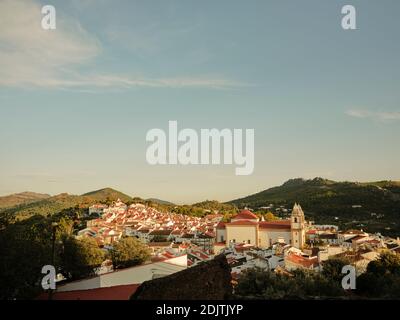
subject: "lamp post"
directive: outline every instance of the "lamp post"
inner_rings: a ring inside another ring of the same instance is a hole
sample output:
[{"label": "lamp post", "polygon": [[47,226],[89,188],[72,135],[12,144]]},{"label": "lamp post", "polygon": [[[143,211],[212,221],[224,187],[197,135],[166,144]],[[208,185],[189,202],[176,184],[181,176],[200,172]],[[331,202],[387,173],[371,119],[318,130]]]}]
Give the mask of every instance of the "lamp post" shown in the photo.
[{"label": "lamp post", "polygon": [[[52,253],[51,260],[51,264],[55,269],[55,248],[56,232],[58,225],[58,223],[57,222],[53,222],[51,226],[52,228]],[[53,294],[53,289],[50,288],[49,291],[49,295],[48,300],[52,300]]]}]

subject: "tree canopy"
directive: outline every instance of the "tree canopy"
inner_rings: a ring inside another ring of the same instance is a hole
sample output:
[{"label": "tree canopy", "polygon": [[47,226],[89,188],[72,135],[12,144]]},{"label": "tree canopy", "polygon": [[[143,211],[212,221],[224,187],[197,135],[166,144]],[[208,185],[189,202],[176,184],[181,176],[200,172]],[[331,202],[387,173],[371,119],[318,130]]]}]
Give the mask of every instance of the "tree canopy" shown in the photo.
[{"label": "tree canopy", "polygon": [[124,268],[137,265],[142,263],[147,260],[150,256],[150,252],[148,247],[135,238],[131,237],[125,237],[115,244],[111,252],[112,261],[115,269]]}]

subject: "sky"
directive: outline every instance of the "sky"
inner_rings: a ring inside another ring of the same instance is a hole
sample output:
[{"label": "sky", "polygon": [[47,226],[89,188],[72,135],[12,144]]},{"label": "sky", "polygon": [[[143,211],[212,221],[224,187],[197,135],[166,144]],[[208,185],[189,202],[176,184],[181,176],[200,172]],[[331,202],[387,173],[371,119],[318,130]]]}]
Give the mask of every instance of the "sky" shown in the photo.
[{"label": "sky", "polygon": [[[400,40],[400,2],[396,0],[368,1],[294,0],[270,1],[264,0],[146,1],[66,0],[62,1],[0,0],[0,195],[26,191],[79,194],[106,187],[112,187],[133,196],[158,198],[178,203],[191,203],[208,199],[227,201],[263,190],[295,177],[356,181],[400,180]],[[168,120],[177,120],[179,129],[226,128],[255,129],[255,170],[251,176],[235,176],[234,165],[149,165],[146,160],[146,133],[153,128],[168,129]],[[341,26],[341,7],[350,3],[356,8],[357,30],[344,30]],[[56,8],[56,30],[43,30],[41,7],[49,3]]]}]

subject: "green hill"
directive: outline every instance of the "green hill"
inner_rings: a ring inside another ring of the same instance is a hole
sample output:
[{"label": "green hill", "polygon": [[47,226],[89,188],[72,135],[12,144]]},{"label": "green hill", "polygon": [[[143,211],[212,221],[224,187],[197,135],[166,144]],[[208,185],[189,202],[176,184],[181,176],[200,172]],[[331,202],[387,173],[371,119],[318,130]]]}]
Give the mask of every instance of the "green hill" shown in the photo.
[{"label": "green hill", "polygon": [[12,207],[18,205],[27,204],[42,200],[50,197],[50,195],[31,192],[21,192],[23,193],[19,193],[0,197],[0,209],[2,209]]},{"label": "green hill", "polygon": [[48,216],[59,213],[64,210],[77,207],[82,208],[87,208],[91,205],[99,202],[108,203],[108,204],[119,199],[125,202],[131,202],[132,198],[123,193],[110,188],[107,188],[98,190],[81,195],[72,195],[65,193],[50,197],[31,203],[26,203],[3,209],[0,209],[0,219],[12,219],[21,220],[36,215]]},{"label": "green hill", "polygon": [[19,220],[25,219],[35,215],[49,216],[60,212],[60,211],[78,206],[89,206],[96,201],[95,199],[88,197],[65,194],[62,194],[32,203],[20,205],[5,209],[0,211],[0,215],[4,217],[10,217]]},{"label": "green hill", "polygon": [[243,198],[228,202],[239,207],[250,207],[254,209],[272,204],[276,206],[284,206],[289,209],[293,206],[294,201],[300,203],[309,219],[313,219],[317,223],[333,223],[345,228],[355,227],[362,228],[371,232],[379,232],[390,235],[400,235],[400,182],[392,181],[366,182],[362,183],[354,182],[339,182],[318,178],[307,180],[299,178],[289,180],[280,186],[271,188]]}]

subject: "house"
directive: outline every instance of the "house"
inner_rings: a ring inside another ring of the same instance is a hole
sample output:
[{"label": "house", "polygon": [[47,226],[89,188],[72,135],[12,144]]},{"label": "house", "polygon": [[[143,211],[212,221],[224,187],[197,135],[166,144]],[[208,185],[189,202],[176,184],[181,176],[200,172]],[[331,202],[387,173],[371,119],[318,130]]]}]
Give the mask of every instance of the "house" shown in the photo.
[{"label": "house", "polygon": [[[369,235],[362,230],[351,229],[353,230],[341,231],[343,232],[338,232],[338,242],[339,244],[343,244],[346,246],[347,246],[349,242],[346,240],[349,240],[357,236],[367,236]],[[346,242],[348,243],[345,243]]]},{"label": "house", "polygon": [[306,257],[301,255],[295,254],[290,254],[286,256],[285,255],[284,261],[286,270],[290,271],[298,269],[314,270],[318,270],[319,266],[318,257]]},{"label": "house", "polygon": [[334,245],[338,244],[338,237],[337,233],[323,233],[318,236],[318,239],[324,243],[332,245]]}]

